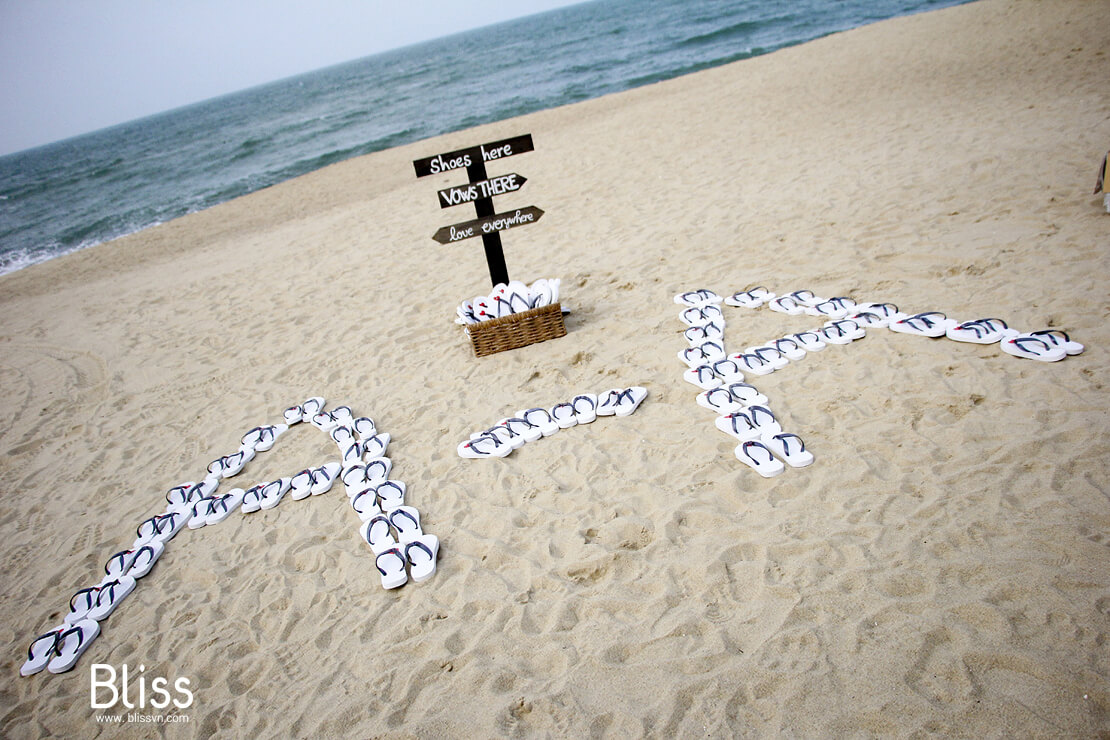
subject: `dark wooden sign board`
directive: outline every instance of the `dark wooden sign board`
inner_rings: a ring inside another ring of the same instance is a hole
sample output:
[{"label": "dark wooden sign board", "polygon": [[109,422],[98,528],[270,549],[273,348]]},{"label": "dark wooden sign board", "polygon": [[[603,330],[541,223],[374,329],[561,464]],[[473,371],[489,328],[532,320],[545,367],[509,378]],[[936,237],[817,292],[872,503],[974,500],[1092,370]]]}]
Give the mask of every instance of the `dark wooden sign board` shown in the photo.
[{"label": "dark wooden sign board", "polygon": [[444,208],[469,202],[474,204],[477,219],[441,228],[432,238],[444,245],[476,236],[482,237],[491,280],[495,284],[509,282],[499,231],[534,223],[544,212],[533,206],[502,213],[495,213],[492,200],[494,196],[519,190],[527,179],[514,173],[491,178],[487,174],[484,164],[503,158],[534,151],[531,135],[527,134],[416,160],[412,163],[418,178],[466,168],[470,183],[438,191],[440,206]]},{"label": "dark wooden sign board", "polygon": [[519,226],[528,225],[540,219],[544,212],[534,206],[530,206],[511,212],[507,212],[444,227],[438,230],[432,238],[443,245],[479,236],[483,236],[510,229]]},{"label": "dark wooden sign board", "polygon": [[525,177],[512,173],[460,186],[456,186],[438,191],[441,208],[446,208],[461,204],[473,202],[481,198],[487,198],[519,190],[527,180]]}]

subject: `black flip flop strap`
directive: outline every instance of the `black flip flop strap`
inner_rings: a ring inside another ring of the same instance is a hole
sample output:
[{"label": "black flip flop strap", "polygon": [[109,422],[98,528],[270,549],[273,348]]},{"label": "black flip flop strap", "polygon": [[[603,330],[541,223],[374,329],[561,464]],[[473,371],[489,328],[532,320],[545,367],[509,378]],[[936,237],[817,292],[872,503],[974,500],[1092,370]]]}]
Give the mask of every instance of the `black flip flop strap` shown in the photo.
[{"label": "black flip flop strap", "polygon": [[[730,424],[734,433],[740,434],[743,431],[750,431],[756,428],[746,413],[741,412],[737,412],[730,415]],[[744,430],[739,429],[737,425],[737,420],[742,418],[747,426]]]},{"label": "black flip flop strap", "polygon": [[731,392],[726,388],[722,388],[718,387],[718,388],[711,389],[706,392],[706,401],[712,406],[721,406],[722,404],[714,400],[714,397],[723,393],[726,397],[727,401],[729,402],[733,401]]},{"label": "black flip flop strap", "polygon": [[393,517],[406,517],[411,521],[414,528],[419,529],[419,523],[414,515],[403,509],[396,509],[390,514],[389,521],[401,532],[403,528],[397,525],[396,521],[394,521]]},{"label": "black flip flop strap", "polygon": [[105,565],[105,573],[109,575],[110,571],[109,568],[115,559],[119,558],[120,560],[121,570],[123,565],[125,557],[133,552],[133,551],[131,549],[120,551],[110,556]]},{"label": "black flip flop strap", "polygon": [[579,413],[577,406],[578,402],[583,401],[590,405],[590,410],[596,411],[597,403],[596,401],[584,395],[578,395],[572,399],[571,405],[573,410],[576,414]]},{"label": "black flip flop strap", "polygon": [[[374,489],[377,499],[384,501],[389,500],[394,500],[399,498],[403,501],[404,492],[396,482],[387,480]],[[391,489],[397,491],[397,495],[387,498],[382,492],[383,489],[387,489]]]},{"label": "black flip flop strap", "polygon": [[149,559],[153,560],[155,555],[153,547],[149,545],[145,545],[136,551],[136,555],[132,562],[132,568],[137,562],[144,552],[149,554]]},{"label": "black flip flop strap", "polygon": [[120,582],[117,578],[104,587],[102,587],[98,593],[96,605],[99,606],[101,602],[101,599],[106,592],[108,595],[109,603],[115,601],[115,588]]},{"label": "black flip flop strap", "polygon": [[1064,330],[1054,329],[1050,329],[1048,330],[1039,330],[1031,332],[1032,335],[1039,336],[1054,336],[1058,334],[1063,335],[1065,342],[1071,342],[1070,337]]},{"label": "black flip flop strap", "polygon": [[789,437],[797,440],[799,448],[798,452],[805,452],[805,447],[804,443],[798,435],[791,433],[782,433],[774,436],[774,438],[779,440],[783,443],[784,454],[789,455],[791,454],[787,440]]},{"label": "black flip flop strap", "polygon": [[46,654],[56,654],[58,647],[61,630],[54,630],[54,631],[46,633],[35,638],[30,645],[28,649],[28,660],[34,660],[33,647],[44,639],[53,638],[51,646]]},{"label": "black flip flop strap", "polygon": [[387,518],[379,514],[370,519],[366,530],[367,536],[366,534],[367,543],[371,545],[371,534],[375,526],[379,522],[384,523],[386,527],[386,535],[388,536],[390,532],[389,531],[390,522]]},{"label": "black flip flop strap", "polygon": [[85,641],[84,630],[79,624],[59,634],[56,646],[57,655],[60,655],[66,641],[70,634],[77,634],[78,638],[77,648],[78,650]]},{"label": "black flip flop strap", "polygon": [[745,455],[754,461],[758,462],[754,456],[748,451],[752,446],[764,450],[767,454],[768,459],[767,462],[774,462],[774,456],[768,448],[760,442],[756,441],[743,442],[743,451]]},{"label": "black flip flop strap", "polygon": [[405,556],[410,562],[414,562],[409,555],[410,549],[415,548],[422,549],[427,555],[430,562],[434,557],[432,551],[428,546],[419,540],[415,540],[405,546]]},{"label": "black flip flop strap", "polygon": [[758,406],[753,406],[748,409],[751,419],[756,426],[763,426],[757,421],[756,416],[757,412],[761,412],[764,413],[770,417],[771,422],[777,421],[773,413],[766,407],[756,405]]},{"label": "black flip flop strap", "polygon": [[396,547],[386,550],[376,557],[375,562],[375,566],[383,576],[388,575],[388,574],[378,563],[381,559],[387,555],[395,555],[401,562],[402,570],[406,561],[405,555]]},{"label": "black flip flop strap", "polygon": [[1044,351],[1050,350],[1051,346],[1044,340],[1037,337],[1026,336],[1024,337],[1016,337],[1011,340],[1011,343],[1016,345],[1023,350],[1035,354],[1039,354],[1041,353],[1026,348],[1023,344],[1030,342],[1034,342],[1042,347]]},{"label": "black flip flop strap", "polygon": [[77,611],[73,603],[74,599],[83,594],[87,594],[89,595],[86,599],[87,605],[86,609],[91,608],[95,603],[94,599],[90,596],[93,593],[99,592],[100,588],[99,586],[95,587],[90,587],[82,589],[74,593],[70,600],[70,607],[71,611]]}]

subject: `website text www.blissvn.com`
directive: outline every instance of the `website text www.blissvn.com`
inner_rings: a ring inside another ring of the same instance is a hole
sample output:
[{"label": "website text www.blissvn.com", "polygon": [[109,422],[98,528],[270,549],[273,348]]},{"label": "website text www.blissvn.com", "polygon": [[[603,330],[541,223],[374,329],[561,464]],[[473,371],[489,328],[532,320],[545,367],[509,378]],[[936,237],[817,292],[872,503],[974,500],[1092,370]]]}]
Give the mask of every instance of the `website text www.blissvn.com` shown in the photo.
[{"label": "website text www.blissvn.com", "polygon": [[132,723],[165,724],[188,723],[190,719],[189,715],[177,714],[154,714],[132,713],[123,713],[115,715],[107,714],[95,715],[96,723],[101,724],[117,724]]}]

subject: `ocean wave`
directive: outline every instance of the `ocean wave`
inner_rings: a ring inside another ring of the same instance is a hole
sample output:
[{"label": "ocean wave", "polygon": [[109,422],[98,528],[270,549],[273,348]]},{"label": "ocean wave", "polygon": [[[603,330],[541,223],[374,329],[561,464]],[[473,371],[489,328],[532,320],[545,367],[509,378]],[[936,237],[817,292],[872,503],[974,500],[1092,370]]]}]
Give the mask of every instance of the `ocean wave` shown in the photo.
[{"label": "ocean wave", "polygon": [[764,20],[742,21],[710,32],[693,35],[685,38],[677,43],[677,47],[698,47],[708,44],[740,38],[750,38],[753,32],[765,30],[790,21],[795,17],[791,15],[783,15]]}]

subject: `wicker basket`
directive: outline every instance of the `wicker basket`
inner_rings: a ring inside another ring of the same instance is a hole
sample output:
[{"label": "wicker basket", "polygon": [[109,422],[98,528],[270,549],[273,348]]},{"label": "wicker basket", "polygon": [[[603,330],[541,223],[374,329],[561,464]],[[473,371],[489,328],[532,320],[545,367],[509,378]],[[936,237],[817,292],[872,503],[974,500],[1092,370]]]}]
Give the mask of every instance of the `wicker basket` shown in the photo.
[{"label": "wicker basket", "polygon": [[466,330],[470,337],[475,353],[479,357],[517,348],[563,336],[567,334],[560,303],[554,303],[549,305],[499,318],[468,325]]}]

